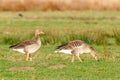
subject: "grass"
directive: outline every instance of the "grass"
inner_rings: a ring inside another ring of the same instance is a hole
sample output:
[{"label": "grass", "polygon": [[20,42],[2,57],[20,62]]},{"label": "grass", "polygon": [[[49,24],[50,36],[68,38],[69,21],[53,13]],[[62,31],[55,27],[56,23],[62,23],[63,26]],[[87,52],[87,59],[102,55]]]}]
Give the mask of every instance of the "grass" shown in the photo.
[{"label": "grass", "polygon": [[[83,12],[14,12],[1,12],[0,19],[0,45],[1,43],[0,50],[0,79],[3,80],[60,80],[58,79],[67,80],[119,80],[120,78],[119,74],[120,74],[119,68],[120,64],[119,60],[120,60],[120,53],[119,49],[120,37],[120,30],[119,25],[120,27],[119,16],[120,12],[112,12],[108,11],[104,12],[96,12],[87,11]],[[95,48],[100,59],[100,62],[95,61],[90,54],[85,54],[81,55],[81,57],[84,61],[81,63],[76,59],[74,63],[71,63],[71,56],[69,55],[54,53],[55,48],[59,45],[75,39],[80,39],[91,45]],[[38,28],[44,31],[45,35],[40,36],[43,44],[39,51],[32,55],[33,57],[33,61],[31,62],[26,62],[25,60],[25,56],[24,54],[20,54],[17,52],[15,52],[8,48],[10,45],[18,43],[24,40],[34,39],[34,31],[37,27]],[[19,13],[23,13],[23,17],[18,16]]]}]

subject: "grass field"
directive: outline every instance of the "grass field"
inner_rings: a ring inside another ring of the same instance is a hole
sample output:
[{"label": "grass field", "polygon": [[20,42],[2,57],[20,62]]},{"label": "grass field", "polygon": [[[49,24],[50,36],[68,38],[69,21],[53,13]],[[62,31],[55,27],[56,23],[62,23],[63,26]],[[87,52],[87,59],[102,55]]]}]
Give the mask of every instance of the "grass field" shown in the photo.
[{"label": "grass field", "polygon": [[[120,12],[109,12],[111,11],[101,12],[88,11],[80,12],[76,12],[72,11],[74,12],[2,12],[0,14],[0,80],[120,80],[120,60],[120,27]],[[71,56],[60,53],[54,53],[55,48],[59,45],[75,39],[79,39],[83,40],[95,48],[100,59],[100,62],[95,61],[93,57],[89,54],[85,54],[81,55],[81,57],[84,61],[81,63],[76,59],[74,63],[71,63]],[[45,35],[40,36],[43,44],[39,51],[32,55],[33,56],[33,60],[34,61],[30,62],[25,61],[25,55],[17,52],[15,52],[8,48],[9,46],[20,42],[24,40],[34,39],[34,31],[37,27],[38,28],[44,31]],[[23,13],[23,17],[18,16],[19,13]]]}]

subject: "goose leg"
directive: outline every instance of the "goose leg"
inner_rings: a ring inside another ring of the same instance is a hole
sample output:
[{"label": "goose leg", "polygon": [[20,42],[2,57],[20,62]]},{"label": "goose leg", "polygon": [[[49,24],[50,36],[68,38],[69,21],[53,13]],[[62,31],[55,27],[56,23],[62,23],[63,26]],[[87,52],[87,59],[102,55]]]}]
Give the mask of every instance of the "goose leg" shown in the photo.
[{"label": "goose leg", "polygon": [[82,60],[78,54],[77,56],[78,59],[81,63],[82,61]]},{"label": "goose leg", "polygon": [[30,60],[29,59],[29,53],[27,53],[26,56],[26,61]]},{"label": "goose leg", "polygon": [[32,61],[32,58],[30,53],[29,56],[29,61]]},{"label": "goose leg", "polygon": [[71,61],[73,64],[74,60],[74,54],[72,54],[72,59]]}]

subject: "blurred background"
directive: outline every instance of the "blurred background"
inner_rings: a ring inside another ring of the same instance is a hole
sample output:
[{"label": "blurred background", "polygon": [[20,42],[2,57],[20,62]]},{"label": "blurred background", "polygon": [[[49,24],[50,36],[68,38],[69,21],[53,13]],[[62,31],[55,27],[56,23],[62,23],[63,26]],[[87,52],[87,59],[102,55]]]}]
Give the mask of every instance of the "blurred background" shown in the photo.
[{"label": "blurred background", "polygon": [[120,0],[0,0],[0,11],[30,11],[35,10],[39,11],[37,10],[48,11],[57,11],[55,10],[59,11],[74,10],[95,10],[99,11],[108,10],[112,10],[119,11],[120,9]]}]

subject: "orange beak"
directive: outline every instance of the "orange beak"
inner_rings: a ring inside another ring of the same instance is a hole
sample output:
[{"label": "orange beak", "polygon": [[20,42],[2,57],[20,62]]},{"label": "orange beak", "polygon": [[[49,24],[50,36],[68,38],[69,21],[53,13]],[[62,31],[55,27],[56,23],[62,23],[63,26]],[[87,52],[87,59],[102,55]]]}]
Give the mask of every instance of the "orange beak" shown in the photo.
[{"label": "orange beak", "polygon": [[45,33],[41,31],[40,34],[45,34]]}]

